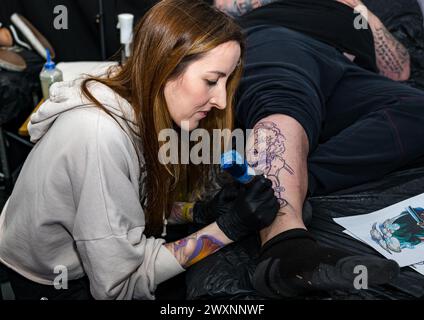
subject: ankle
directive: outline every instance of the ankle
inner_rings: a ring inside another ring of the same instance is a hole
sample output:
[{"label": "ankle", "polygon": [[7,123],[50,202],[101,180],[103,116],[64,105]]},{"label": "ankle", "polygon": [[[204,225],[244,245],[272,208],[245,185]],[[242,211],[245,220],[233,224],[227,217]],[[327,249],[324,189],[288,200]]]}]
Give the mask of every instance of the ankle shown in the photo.
[{"label": "ankle", "polygon": [[301,214],[288,211],[284,213],[279,213],[273,223],[267,228],[263,229],[260,233],[261,241],[262,245],[264,244],[273,238],[284,232],[296,229],[302,229],[308,231],[301,217]]}]

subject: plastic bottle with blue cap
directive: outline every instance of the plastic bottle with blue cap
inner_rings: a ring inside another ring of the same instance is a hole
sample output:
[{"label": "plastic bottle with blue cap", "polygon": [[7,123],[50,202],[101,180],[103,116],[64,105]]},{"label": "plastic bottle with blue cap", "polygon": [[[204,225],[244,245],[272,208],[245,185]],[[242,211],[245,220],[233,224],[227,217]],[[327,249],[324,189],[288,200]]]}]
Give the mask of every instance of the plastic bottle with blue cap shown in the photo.
[{"label": "plastic bottle with blue cap", "polygon": [[49,90],[51,85],[56,82],[60,82],[63,81],[63,75],[62,71],[57,68],[56,67],[55,63],[52,61],[49,49],[46,49],[47,57],[47,62],[45,63],[43,68],[40,74],[40,78],[43,96],[43,97],[46,101],[49,97]]}]

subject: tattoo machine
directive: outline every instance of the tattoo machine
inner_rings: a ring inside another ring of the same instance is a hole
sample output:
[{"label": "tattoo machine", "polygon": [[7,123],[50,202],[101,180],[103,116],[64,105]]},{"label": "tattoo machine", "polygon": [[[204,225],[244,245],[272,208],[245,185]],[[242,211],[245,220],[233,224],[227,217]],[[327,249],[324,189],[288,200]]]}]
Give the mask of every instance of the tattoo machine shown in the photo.
[{"label": "tattoo machine", "polygon": [[231,174],[234,179],[243,184],[247,184],[253,179],[256,174],[254,169],[249,166],[246,159],[241,156],[236,150],[232,150],[222,154],[221,159],[221,169]]}]

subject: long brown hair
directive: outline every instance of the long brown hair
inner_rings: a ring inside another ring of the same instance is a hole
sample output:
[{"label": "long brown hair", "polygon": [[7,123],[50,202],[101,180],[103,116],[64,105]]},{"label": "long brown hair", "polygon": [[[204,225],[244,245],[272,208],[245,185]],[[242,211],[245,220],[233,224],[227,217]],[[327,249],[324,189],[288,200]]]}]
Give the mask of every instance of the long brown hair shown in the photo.
[{"label": "long brown hair", "polygon": [[185,182],[186,177],[197,179],[196,184],[189,182],[189,187],[192,191],[204,183],[212,167],[204,164],[198,166],[177,164],[164,165],[159,162],[158,153],[163,142],[158,141],[159,131],[175,127],[165,102],[164,88],[167,81],[177,78],[185,71],[189,64],[199,59],[206,53],[219,45],[229,41],[235,41],[240,44],[242,54],[241,61],[227,82],[227,108],[223,110],[214,109],[199,125],[211,133],[213,129],[233,129],[233,98],[241,76],[244,47],[242,32],[236,23],[223,13],[200,0],[163,0],[150,9],[135,27],[131,56],[118,73],[104,77],[89,77],[82,84],[82,93],[100,108],[105,109],[88,90],[88,82],[97,81],[109,87],[132,105],[139,130],[138,134],[140,142],[137,147],[141,152],[146,162],[146,196],[147,202],[145,207],[146,227],[145,231],[147,235],[157,235],[162,225],[164,212],[168,214],[177,195],[177,186]]}]

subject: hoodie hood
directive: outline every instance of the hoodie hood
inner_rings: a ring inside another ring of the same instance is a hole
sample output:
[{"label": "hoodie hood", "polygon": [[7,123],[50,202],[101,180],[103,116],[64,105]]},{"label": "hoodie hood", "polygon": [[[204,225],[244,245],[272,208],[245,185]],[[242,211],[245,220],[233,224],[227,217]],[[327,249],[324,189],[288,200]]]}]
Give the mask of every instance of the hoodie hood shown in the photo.
[{"label": "hoodie hood", "polygon": [[[54,83],[50,88],[50,98],[40,106],[40,108],[31,116],[28,128],[31,142],[35,143],[41,139],[47,132],[60,115],[76,108],[91,107],[97,107],[95,104],[84,96],[81,89],[82,79],[72,81]],[[132,130],[138,131],[132,106],[123,98],[107,86],[97,82],[91,82],[88,86],[89,90],[94,97],[121,123],[123,122],[130,126]]]}]

